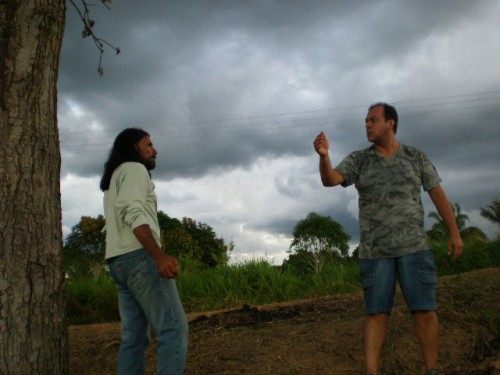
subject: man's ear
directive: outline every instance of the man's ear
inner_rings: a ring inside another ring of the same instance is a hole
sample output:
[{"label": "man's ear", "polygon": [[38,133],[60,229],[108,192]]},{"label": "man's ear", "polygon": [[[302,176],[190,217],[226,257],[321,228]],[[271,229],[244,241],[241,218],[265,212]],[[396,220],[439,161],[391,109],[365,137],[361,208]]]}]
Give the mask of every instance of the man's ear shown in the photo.
[{"label": "man's ear", "polygon": [[394,132],[395,121],[396,120],[392,119],[387,121],[391,127]]}]

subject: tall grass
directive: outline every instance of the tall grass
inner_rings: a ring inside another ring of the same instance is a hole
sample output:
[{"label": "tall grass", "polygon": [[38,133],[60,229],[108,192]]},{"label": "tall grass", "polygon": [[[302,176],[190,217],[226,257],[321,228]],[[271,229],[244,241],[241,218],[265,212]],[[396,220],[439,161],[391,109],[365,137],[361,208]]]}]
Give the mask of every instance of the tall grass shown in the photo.
[{"label": "tall grass", "polygon": [[[212,269],[188,269],[183,271],[177,281],[179,292],[186,312],[197,312],[237,307],[245,304],[256,305],[322,296],[351,291],[359,289],[359,280],[357,264],[351,261],[340,264],[326,264],[320,274],[298,275],[290,269],[274,266],[263,260],[255,260],[240,264],[220,266]],[[116,291],[113,281],[107,273],[102,273],[96,277],[88,276],[67,279],[66,286],[69,324],[85,324],[119,320]]]},{"label": "tall grass", "polygon": [[[263,260],[254,260],[241,264],[220,266],[212,269],[189,268],[184,270],[177,281],[178,288],[186,312],[194,312],[239,307],[244,304],[256,305],[322,296],[359,290],[359,271],[357,262],[350,260],[324,265],[319,274],[310,273],[305,275],[296,273],[290,268],[274,266]],[[66,288],[69,324],[77,324],[96,323],[119,320],[115,285],[106,271],[99,274],[68,278]],[[440,276],[455,274],[488,267],[500,267],[500,239],[492,241],[471,243],[466,243],[463,255],[459,262],[453,262],[447,254],[447,242],[438,242],[431,244]]]},{"label": "tall grass", "polygon": [[78,324],[99,323],[119,320],[118,305],[116,289],[114,282],[108,274],[104,273],[96,277],[83,277],[66,279],[66,289],[68,324]]},{"label": "tall grass", "polygon": [[182,274],[178,281],[178,287],[186,311],[200,311],[232,307],[244,304],[264,304],[325,295],[355,290],[359,282],[357,267],[353,261],[342,264],[324,266],[322,272],[318,275],[299,276],[289,269],[273,266],[264,260],[256,260],[230,266],[223,266],[212,269],[199,271],[189,271]]},{"label": "tall grass", "polygon": [[448,244],[444,241],[431,243],[435,260],[437,265],[440,276],[456,274],[489,267],[500,267],[500,237],[492,241],[464,241],[464,249],[461,258],[456,262],[447,254],[448,250],[447,248]]}]

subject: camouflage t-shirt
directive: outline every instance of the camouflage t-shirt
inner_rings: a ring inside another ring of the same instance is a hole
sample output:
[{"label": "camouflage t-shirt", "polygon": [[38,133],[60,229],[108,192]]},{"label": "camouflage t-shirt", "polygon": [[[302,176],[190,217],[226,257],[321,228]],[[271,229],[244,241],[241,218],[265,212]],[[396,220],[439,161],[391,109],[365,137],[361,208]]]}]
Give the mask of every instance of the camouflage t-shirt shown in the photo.
[{"label": "camouflage t-shirt", "polygon": [[344,188],[354,183],[359,195],[359,220],[361,235],[359,250],[359,257],[363,259],[386,258],[397,257],[429,248],[424,227],[424,212],[421,200],[421,188],[427,191],[439,186],[441,180],[435,168],[424,153],[419,149],[401,144],[399,150],[391,157],[383,157],[376,152],[374,146],[364,150],[354,152],[347,156],[335,169],[345,177]]}]

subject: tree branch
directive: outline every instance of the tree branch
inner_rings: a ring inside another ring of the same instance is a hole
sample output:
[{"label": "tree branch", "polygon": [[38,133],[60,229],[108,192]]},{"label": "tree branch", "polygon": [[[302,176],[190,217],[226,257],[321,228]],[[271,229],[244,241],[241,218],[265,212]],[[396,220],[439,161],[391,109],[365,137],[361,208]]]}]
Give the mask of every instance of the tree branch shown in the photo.
[{"label": "tree branch", "polygon": [[[106,46],[114,50],[117,55],[121,52],[119,48],[115,47],[107,41],[99,37],[94,33],[93,29],[95,22],[90,17],[89,7],[94,5],[92,4],[88,4],[86,0],[81,0],[83,8],[82,11],[78,6],[73,0],[69,0],[74,7],[77,11],[83,23],[84,27],[81,34],[83,38],[91,37],[93,41],[100,53],[99,58],[99,62],[97,71],[100,76],[102,76],[104,72],[102,65],[103,54]],[[111,9],[107,4],[112,2],[110,0],[99,0],[107,9]]]}]

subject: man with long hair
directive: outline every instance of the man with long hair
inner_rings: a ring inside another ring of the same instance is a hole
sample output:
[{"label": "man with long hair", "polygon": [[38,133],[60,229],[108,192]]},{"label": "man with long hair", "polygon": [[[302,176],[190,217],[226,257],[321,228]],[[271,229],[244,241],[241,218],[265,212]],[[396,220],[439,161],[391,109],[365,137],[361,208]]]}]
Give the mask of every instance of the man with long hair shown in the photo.
[{"label": "man with long hair", "polygon": [[168,375],[183,375],[186,357],[188,328],[187,321],[177,290],[175,280],[179,272],[179,265],[176,259],[166,254],[160,247],[160,231],[157,215],[157,199],[149,171],[155,168],[157,151],[154,147],[149,134],[141,129],[129,128],[122,131],[116,138],[105,165],[100,187],[104,194],[104,210],[106,222],[106,251],[105,256],[112,277],[116,284],[118,295],[121,324],[121,341],[118,362],[118,375],[145,374],[145,350],[150,341],[149,326],[153,329],[157,338],[157,374]]},{"label": "man with long hair", "polygon": [[435,168],[424,153],[419,149],[399,143],[396,137],[399,115],[394,107],[385,103],[377,103],[369,107],[365,121],[367,140],[374,144],[367,149],[351,153],[334,169],[329,156],[329,142],[323,131],[315,138],[314,147],[319,156],[320,177],[324,186],[348,186],[354,183],[359,195],[359,219],[361,234],[359,249],[360,271],[367,315],[364,331],[365,366],[368,374],[377,374],[377,366],[386,333],[388,316],[392,310],[396,283],[398,279],[409,309],[414,316],[416,334],[419,341],[428,375],[437,375],[438,343],[438,321],[436,299],[437,270],[424,230],[424,212],[421,201],[421,187],[427,192],[447,226],[450,234],[448,253],[456,260],[461,256],[463,245],[453,212],[443,189],[440,185],[440,179]]}]

